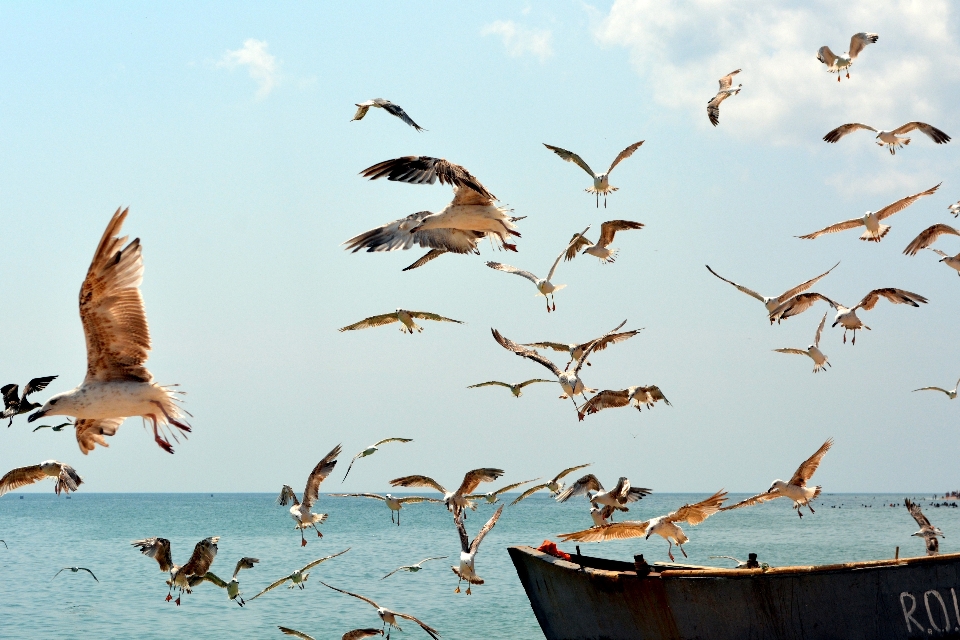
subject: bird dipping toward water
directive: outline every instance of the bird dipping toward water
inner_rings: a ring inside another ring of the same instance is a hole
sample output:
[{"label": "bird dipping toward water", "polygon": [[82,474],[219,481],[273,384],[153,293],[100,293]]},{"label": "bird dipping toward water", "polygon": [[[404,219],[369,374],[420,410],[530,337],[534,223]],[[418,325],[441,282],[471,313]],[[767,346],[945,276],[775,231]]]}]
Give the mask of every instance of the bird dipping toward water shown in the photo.
[{"label": "bird dipping toward water", "polygon": [[371,107],[380,108],[401,120],[418,131],[423,131],[425,130],[412,120],[402,108],[388,100],[381,98],[375,98],[355,105],[359,107],[351,121],[355,121],[363,119]]},{"label": "bird dipping toward water", "polygon": [[398,309],[394,312],[370,317],[356,323],[340,328],[340,332],[377,327],[396,322],[403,323],[399,331],[409,333],[422,332],[424,328],[414,323],[414,318],[419,319],[464,324],[464,322],[444,317],[430,312],[412,311]]},{"label": "bird dipping toward water", "polygon": [[500,386],[509,388],[514,396],[518,398],[522,396],[522,389],[526,386],[536,383],[550,383],[555,381],[544,379],[531,379],[520,383],[513,384],[497,381],[489,381],[468,386],[467,388],[477,388],[489,386]]},{"label": "bird dipping toward water", "polygon": [[609,175],[618,164],[623,160],[630,157],[645,141],[641,140],[629,146],[619,153],[605,173],[597,175],[579,155],[561,148],[549,145],[544,143],[544,146],[554,152],[565,161],[573,162],[589,174],[593,179],[593,186],[584,190],[587,192],[596,194],[597,202],[599,208],[599,196],[604,194],[604,205],[606,209],[606,196],[620,189],[609,184]]},{"label": "bird dipping toward water", "polygon": [[883,237],[888,233],[891,227],[879,222],[905,209],[922,197],[935,194],[941,183],[925,191],[905,197],[874,212],[868,211],[861,217],[848,220],[834,224],[809,234],[797,237],[804,239],[814,239],[822,235],[834,233],[845,230],[865,227],[866,229],[859,238],[864,241],[880,242]]},{"label": "bird dipping toward water", "polygon": [[15,416],[29,412],[42,406],[38,403],[32,403],[27,397],[33,393],[44,390],[58,376],[54,375],[31,379],[24,387],[22,395],[18,393],[18,384],[8,384],[0,387],[0,393],[3,397],[4,408],[0,414],[0,419],[9,418],[8,427],[11,426]]},{"label": "bird dipping toward water", "polygon": [[471,596],[471,585],[484,585],[484,580],[475,573],[475,562],[479,547],[483,539],[496,524],[503,511],[504,505],[501,505],[479,532],[471,543],[465,528],[464,520],[460,518],[454,518],[461,542],[461,550],[459,566],[451,566],[452,571],[460,578],[455,593],[460,593],[460,582],[467,581],[468,585],[466,594]]},{"label": "bird dipping toward water", "polygon": [[819,343],[827,315],[826,311],[816,331],[814,343],[805,350],[794,348],[787,348],[773,349],[776,352],[791,354],[805,355],[811,358],[815,364],[813,371],[815,373],[825,369],[825,366],[831,366],[826,355],[821,352],[819,348]]},{"label": "bird dipping toward water", "polygon": [[6,493],[37,482],[46,478],[51,478],[55,480],[54,492],[58,495],[63,492],[68,494],[72,491],[76,491],[83,482],[82,478],[73,467],[55,460],[48,460],[36,465],[16,468],[6,473],[0,480],[0,497]]},{"label": "bird dipping toward water", "polygon": [[590,462],[565,469],[558,474],[548,482],[529,488],[511,503],[511,506],[515,505],[531,495],[543,489],[547,489],[556,497],[564,488],[564,484],[561,482],[563,478],[574,471],[590,466]]},{"label": "bird dipping toward water", "polygon": [[838,74],[838,82],[840,82],[840,74],[845,71],[847,79],[850,79],[849,69],[861,51],[869,44],[876,43],[879,36],[875,33],[860,32],[852,36],[847,53],[839,56],[833,53],[829,47],[825,45],[818,50],[817,59],[821,62],[826,65],[829,72]]},{"label": "bird dipping toward water", "polygon": [[[377,614],[383,623],[384,629],[388,626],[399,631],[403,631],[397,623],[397,618],[409,620],[419,625],[429,636],[435,640],[440,639],[440,632],[409,614],[398,612],[382,607],[372,600],[363,596],[334,587],[321,581],[321,583],[333,590],[353,597],[362,600],[377,609]],[[389,639],[389,631],[387,636]]]},{"label": "bird dipping toward water", "polygon": [[340,552],[320,558],[309,563],[303,567],[276,581],[251,598],[251,601],[261,596],[271,590],[282,585],[288,581],[292,582],[288,588],[291,589],[298,587],[303,590],[310,574],[309,570],[318,565],[328,560],[342,555],[350,550],[350,547]]},{"label": "bird dipping toward water", "polygon": [[390,485],[396,487],[432,487],[444,495],[443,502],[449,511],[458,519],[465,508],[476,510],[476,503],[468,497],[483,482],[491,482],[496,480],[505,473],[503,469],[489,468],[479,468],[467,472],[460,486],[453,492],[448,491],[441,485],[430,477],[419,475],[412,475],[394,479],[390,481]]},{"label": "bird dipping toward water", "polygon": [[741,92],[742,84],[739,84],[736,88],[732,88],[733,76],[740,73],[741,69],[737,69],[723,77],[719,81],[719,92],[707,103],[707,115],[712,125],[716,127],[719,123],[719,110],[720,104],[726,99]]},{"label": "bird dipping toward water", "polygon": [[443,556],[441,557],[432,557],[426,558],[415,564],[402,566],[395,569],[381,578],[381,580],[385,579],[400,571],[404,571],[412,573],[416,573],[423,569],[422,565],[429,561],[443,559],[445,559],[449,556]]},{"label": "bird dipping toward water", "polygon": [[565,260],[570,261],[583,249],[583,254],[589,254],[598,258],[601,264],[613,263],[620,250],[609,247],[618,231],[643,229],[644,225],[638,222],[623,220],[612,220],[601,223],[600,239],[594,244],[581,234],[575,234],[565,254]]},{"label": "bird dipping toward water", "polygon": [[958,388],[960,388],[960,379],[957,383],[954,388],[955,389],[949,390],[937,387],[925,387],[919,388],[914,390],[914,392],[923,390],[927,390],[938,391],[943,393],[947,395],[950,400],[956,399],[958,394]]},{"label": "bird dipping toward water", "polygon": [[380,446],[387,443],[394,442],[407,443],[412,442],[413,439],[397,437],[383,439],[367,447],[353,457],[344,476],[343,480],[345,480],[351,469],[354,463],[357,459],[369,456],[377,452]]},{"label": "bird dipping toward water", "polygon": [[169,602],[172,598],[172,590],[175,586],[180,592],[175,601],[176,606],[180,606],[182,593],[192,593],[192,588],[202,582],[217,554],[219,536],[207,537],[195,545],[193,552],[187,563],[183,565],[177,565],[172,562],[171,545],[169,539],[157,537],[133,541],[132,545],[138,547],[142,554],[156,560],[162,572],[169,572],[170,577],[166,582],[169,588],[165,601]]},{"label": "bird dipping toward water", "polygon": [[919,505],[906,498],[904,504],[911,515],[920,527],[920,530],[910,535],[924,538],[927,556],[934,556],[939,555],[939,545],[938,536],[945,537],[942,531],[938,528],[932,525],[922,511]]},{"label": "bird dipping toward water", "polygon": [[391,521],[394,522],[394,512],[396,512],[396,524],[400,527],[400,512],[404,504],[408,504],[424,502],[435,503],[443,503],[443,500],[418,496],[409,496],[395,497],[388,493],[382,496],[378,494],[368,493],[333,493],[335,494],[328,494],[332,497],[362,497],[376,499],[385,502],[391,512]]},{"label": "bird dipping toward water", "polygon": [[226,589],[228,597],[242,607],[246,604],[239,589],[238,574],[243,569],[252,569],[259,562],[259,558],[243,557],[237,563],[231,579],[228,583],[224,581],[208,570],[204,575],[203,579],[212,583],[218,587]]},{"label": "bird dipping toward water", "polygon": [[80,571],[85,571],[93,577],[96,582],[100,582],[99,581],[91,570],[87,568],[83,567],[75,567],[65,567],[59,570],[52,578],[56,578],[63,570],[68,570],[74,573],[78,573]]},{"label": "bird dipping toward water", "polygon": [[286,506],[292,499],[293,504],[289,510],[291,516],[297,524],[295,528],[300,531],[302,540],[301,546],[306,546],[307,542],[303,533],[304,529],[311,526],[315,529],[318,537],[323,537],[316,525],[326,520],[328,514],[315,514],[310,510],[319,497],[319,487],[323,480],[330,474],[337,463],[336,459],[342,451],[339,444],[317,464],[308,477],[307,483],[303,493],[303,503],[299,502],[292,488],[285,484],[276,502],[282,506]]},{"label": "bird dipping toward water", "polygon": [[941,130],[926,123],[915,121],[905,124],[893,130],[878,130],[871,126],[859,123],[849,123],[832,130],[825,135],[823,140],[829,143],[835,143],[851,132],[861,129],[877,132],[876,138],[878,146],[887,146],[891,155],[895,155],[897,149],[901,149],[910,143],[910,138],[900,136],[913,130],[917,130],[926,135],[937,144],[944,144],[950,141],[951,137]]},{"label": "bird dipping toward water", "polygon": [[[705,265],[709,272],[719,279],[730,284],[742,292],[762,302],[767,309],[768,315],[774,311],[778,306],[793,297],[807,290],[818,281],[830,273],[840,263],[838,262],[826,272],[819,275],[786,291],[778,296],[770,297],[764,296],[744,286],[740,285],[717,274],[709,265]],[[769,322],[773,323],[772,318]]]}]

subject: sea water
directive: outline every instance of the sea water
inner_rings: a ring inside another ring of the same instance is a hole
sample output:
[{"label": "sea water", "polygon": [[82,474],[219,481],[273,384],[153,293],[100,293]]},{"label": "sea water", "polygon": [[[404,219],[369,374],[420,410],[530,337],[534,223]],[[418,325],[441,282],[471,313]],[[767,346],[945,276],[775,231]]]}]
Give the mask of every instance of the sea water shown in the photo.
[{"label": "sea water", "polygon": [[[319,581],[369,597],[385,607],[411,614],[439,630],[443,638],[531,640],[544,638],[505,548],[511,545],[539,545],[545,540],[592,525],[584,497],[560,505],[543,492],[505,510],[498,524],[484,540],[475,567],[486,583],[454,594],[458,580],[449,567],[457,563],[461,545],[451,517],[441,505],[425,503],[405,506],[400,527],[392,523],[385,503],[371,499],[321,497],[314,510],[330,514],[319,539],[311,529],[305,532],[309,544],[303,548],[287,511],[269,494],[100,494],[81,491],[70,496],[16,492],[0,497],[0,536],[10,548],[0,547],[0,638],[284,638],[276,626],[293,627],[319,640],[339,638],[349,629],[382,626],[372,606],[324,587]],[[730,561],[709,559],[710,555],[730,555],[745,559],[750,551],[772,566],[819,564],[891,558],[899,546],[901,557],[924,555],[923,540],[909,535],[919,529],[902,504],[904,495],[826,494],[800,520],[787,499],[719,514],[694,527],[685,524],[687,559],[674,547],[677,562],[730,567]],[[157,563],[130,545],[132,540],[157,536],[170,539],[174,563],[185,563],[199,539],[220,535],[219,552],[211,570],[228,581],[240,556],[259,557],[257,568],[240,572],[240,589],[249,602],[243,609],[227,599],[225,591],[205,582],[183,597],[181,607],[164,600],[168,590]],[[657,537],[580,546],[584,554],[628,560],[640,552],[650,561],[667,561],[668,542]],[[711,491],[698,494],[651,494],[615,519],[646,520],[709,496]],[[941,551],[960,551],[960,508],[934,507],[932,496],[911,496],[919,501],[931,522],[945,531]],[[315,559],[350,548],[349,552],[313,568],[304,590],[279,587],[251,602],[251,598],[266,586]],[[477,512],[468,512],[466,527],[471,540],[496,508],[482,501]],[[427,563],[419,573],[400,572],[382,581],[387,572],[430,556],[450,557]],[[405,620],[395,638],[429,638],[416,624]],[[66,566],[86,566],[98,576],[99,584],[84,572],[53,574]]]}]

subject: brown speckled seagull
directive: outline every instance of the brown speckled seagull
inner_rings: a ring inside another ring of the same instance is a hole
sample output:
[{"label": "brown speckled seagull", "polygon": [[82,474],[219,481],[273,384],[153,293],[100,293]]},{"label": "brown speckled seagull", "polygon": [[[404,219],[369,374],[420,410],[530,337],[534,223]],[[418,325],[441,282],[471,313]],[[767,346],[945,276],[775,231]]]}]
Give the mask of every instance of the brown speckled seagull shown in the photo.
[{"label": "brown speckled seagull", "polygon": [[73,467],[55,460],[48,460],[38,464],[14,469],[6,473],[0,480],[0,497],[6,493],[37,482],[46,478],[51,478],[55,480],[54,492],[58,495],[62,492],[67,493],[77,490],[83,480]]},{"label": "brown speckled seagull", "polygon": [[307,542],[303,534],[304,529],[312,526],[319,537],[323,537],[316,525],[326,520],[328,514],[315,514],[310,510],[319,497],[319,486],[332,471],[337,463],[336,458],[341,454],[341,445],[338,445],[328,453],[313,469],[308,478],[303,494],[303,502],[298,501],[293,489],[288,485],[283,485],[282,490],[277,500],[278,504],[285,507],[291,500],[293,504],[289,510],[291,516],[296,523],[295,528],[300,531],[302,540],[301,546],[306,546]]},{"label": "brown speckled seagull", "polygon": [[476,510],[476,503],[468,497],[483,482],[493,482],[505,473],[503,469],[489,468],[480,468],[468,471],[465,475],[461,484],[455,491],[449,491],[430,477],[419,475],[404,476],[390,481],[390,485],[396,487],[431,487],[443,494],[443,501],[448,510],[458,519],[465,508]]}]

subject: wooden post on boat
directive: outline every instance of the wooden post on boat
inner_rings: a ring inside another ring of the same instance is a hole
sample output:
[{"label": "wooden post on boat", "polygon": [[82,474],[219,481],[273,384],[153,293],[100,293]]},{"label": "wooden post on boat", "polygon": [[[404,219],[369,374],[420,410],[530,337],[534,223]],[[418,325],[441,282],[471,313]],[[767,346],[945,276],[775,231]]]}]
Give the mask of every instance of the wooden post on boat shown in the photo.
[{"label": "wooden post on boat", "polygon": [[645,561],[643,555],[639,554],[634,556],[634,566],[638,577],[646,576],[651,572],[651,568],[649,564]]},{"label": "wooden post on boat", "polygon": [[898,560],[899,558],[899,546],[896,547],[895,556],[895,560]]}]

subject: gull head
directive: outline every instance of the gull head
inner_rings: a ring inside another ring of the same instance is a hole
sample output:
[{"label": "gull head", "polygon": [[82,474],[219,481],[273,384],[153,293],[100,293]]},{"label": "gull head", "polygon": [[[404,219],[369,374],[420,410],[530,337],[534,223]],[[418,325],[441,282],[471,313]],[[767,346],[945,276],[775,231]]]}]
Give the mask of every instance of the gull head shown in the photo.
[{"label": "gull head", "polygon": [[776,479],[768,490],[768,492],[775,490],[781,490],[787,486],[788,484],[779,479]]},{"label": "gull head", "polygon": [[49,415],[66,415],[71,416],[76,415],[76,411],[79,407],[76,396],[76,390],[63,392],[53,396],[39,409],[28,417],[28,422],[32,422],[42,417]]}]

